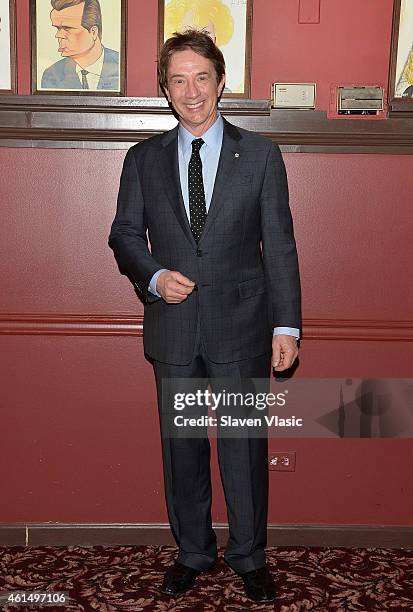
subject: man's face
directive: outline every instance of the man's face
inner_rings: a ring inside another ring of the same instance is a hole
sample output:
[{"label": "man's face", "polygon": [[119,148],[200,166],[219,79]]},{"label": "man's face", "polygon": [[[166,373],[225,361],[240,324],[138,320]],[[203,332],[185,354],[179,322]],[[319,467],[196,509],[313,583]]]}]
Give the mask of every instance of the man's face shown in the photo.
[{"label": "man's face", "polygon": [[173,54],[170,60],[167,75],[167,92],[168,98],[179,117],[182,125],[195,136],[200,136],[212,126],[217,116],[217,101],[224,85],[225,76],[218,84],[214,66],[210,60],[189,49],[182,51],[178,51]]},{"label": "man's face", "polygon": [[98,34],[97,26],[93,26],[90,31],[82,26],[82,20],[84,5],[84,1],[80,4],[65,8],[59,11],[53,9],[50,14],[53,27],[57,29],[55,37],[58,39],[59,46],[58,51],[65,57],[72,57],[83,56],[94,47]]}]

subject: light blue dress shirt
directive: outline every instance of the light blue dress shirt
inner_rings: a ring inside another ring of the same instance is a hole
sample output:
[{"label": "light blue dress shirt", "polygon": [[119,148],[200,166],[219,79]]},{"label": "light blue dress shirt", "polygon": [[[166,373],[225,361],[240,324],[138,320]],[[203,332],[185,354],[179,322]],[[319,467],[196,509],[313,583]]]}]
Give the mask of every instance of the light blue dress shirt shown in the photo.
[{"label": "light blue dress shirt", "polygon": [[[202,136],[204,143],[200,149],[200,155],[202,163],[202,170],[207,213],[210,206],[222,144],[224,127],[222,117],[218,114],[216,121]],[[188,167],[192,152],[192,142],[195,137],[180,124],[178,131],[178,158],[181,189],[185,208],[188,219],[190,221],[188,183]],[[299,329],[287,327],[275,327],[273,335],[280,334],[292,335],[299,339],[300,333]],[[149,284],[149,289],[155,296],[161,297],[156,288],[157,280],[160,274],[168,269],[160,269],[153,276]]]}]

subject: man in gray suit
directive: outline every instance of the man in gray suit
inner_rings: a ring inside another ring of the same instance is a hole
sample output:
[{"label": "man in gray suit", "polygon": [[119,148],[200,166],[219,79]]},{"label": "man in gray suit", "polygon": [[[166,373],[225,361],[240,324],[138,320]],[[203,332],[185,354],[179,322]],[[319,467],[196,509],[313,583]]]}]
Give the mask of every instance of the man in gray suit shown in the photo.
[{"label": "man in gray suit", "polygon": [[119,91],[119,52],[102,46],[102,16],[99,0],[52,0],[52,10],[50,14],[53,27],[56,28],[56,37],[59,45],[58,50],[63,58],[46,69],[43,73],[41,83],[41,88],[71,90],[98,90]]},{"label": "man in gray suit", "polygon": [[[268,378],[272,365],[278,372],[290,368],[296,357],[300,324],[300,283],[285,169],[279,148],[266,138],[233,126],[218,114],[217,103],[225,83],[224,57],[207,34],[190,30],[166,40],[159,59],[159,81],[180,121],[178,126],[165,134],[148,139],[129,150],[124,161],[116,216],[108,239],[121,271],[130,278],[144,302],[144,349],[154,365],[161,425],[165,417],[165,388],[161,382],[169,379]],[[230,567],[242,577],[247,595],[256,602],[272,601],[275,596],[274,580],[265,565],[268,494],[268,439],[245,434],[243,438],[218,437],[218,456],[228,513],[230,534],[224,558]],[[210,445],[207,436],[181,438],[162,436],[165,486],[169,520],[180,551],[174,565],[166,573],[161,591],[174,596],[192,587],[198,574],[210,570],[217,558],[216,538],[211,521]]]}]

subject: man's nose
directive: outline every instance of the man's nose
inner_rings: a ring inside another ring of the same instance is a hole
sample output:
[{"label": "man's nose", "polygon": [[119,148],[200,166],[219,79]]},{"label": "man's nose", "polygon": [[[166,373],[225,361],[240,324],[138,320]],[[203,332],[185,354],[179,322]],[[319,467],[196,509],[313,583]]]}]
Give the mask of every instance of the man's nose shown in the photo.
[{"label": "man's nose", "polygon": [[199,88],[197,82],[188,80],[187,85],[187,97],[194,98],[196,98],[199,94]]},{"label": "man's nose", "polygon": [[64,33],[64,31],[60,29],[56,31],[55,38],[59,39],[63,39],[65,38]]}]

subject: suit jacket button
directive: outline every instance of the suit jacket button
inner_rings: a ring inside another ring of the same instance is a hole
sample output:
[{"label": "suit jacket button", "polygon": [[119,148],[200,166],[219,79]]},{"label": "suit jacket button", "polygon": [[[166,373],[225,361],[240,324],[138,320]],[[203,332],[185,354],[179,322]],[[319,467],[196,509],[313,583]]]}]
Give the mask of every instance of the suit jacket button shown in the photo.
[{"label": "suit jacket button", "polygon": [[196,256],[198,257],[202,257],[202,251],[201,249],[197,249],[196,252]]}]

